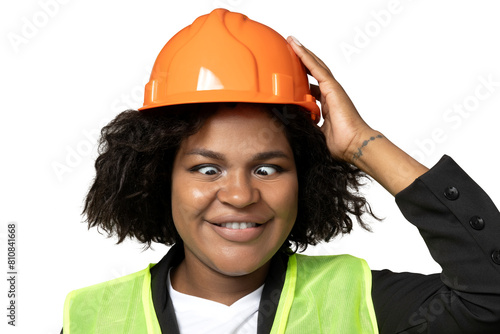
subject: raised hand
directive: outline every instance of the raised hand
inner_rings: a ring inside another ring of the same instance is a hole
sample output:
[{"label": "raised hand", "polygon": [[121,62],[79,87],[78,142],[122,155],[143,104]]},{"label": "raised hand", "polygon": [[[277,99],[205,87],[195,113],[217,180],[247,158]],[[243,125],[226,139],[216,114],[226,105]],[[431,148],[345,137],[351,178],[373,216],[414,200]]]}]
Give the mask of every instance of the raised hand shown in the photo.
[{"label": "raised hand", "polygon": [[370,128],[359,114],[351,100],[323,61],[291,36],[287,40],[308,71],[318,82],[318,86],[311,86],[312,94],[320,101],[324,122],[321,128],[325,135],[330,152],[334,157],[354,164],[371,176],[386,188],[393,196],[409,185],[419,176],[427,171],[427,169],[387,139],[381,133]]}]

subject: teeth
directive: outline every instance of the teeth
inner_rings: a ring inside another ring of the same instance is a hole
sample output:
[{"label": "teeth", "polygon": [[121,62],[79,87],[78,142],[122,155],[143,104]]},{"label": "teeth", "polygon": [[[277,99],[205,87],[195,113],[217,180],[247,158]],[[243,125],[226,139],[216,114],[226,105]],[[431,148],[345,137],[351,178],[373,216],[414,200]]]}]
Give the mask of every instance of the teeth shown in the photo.
[{"label": "teeth", "polygon": [[256,223],[244,222],[232,222],[228,223],[224,223],[219,226],[224,227],[231,229],[243,229],[255,227],[258,225]]}]

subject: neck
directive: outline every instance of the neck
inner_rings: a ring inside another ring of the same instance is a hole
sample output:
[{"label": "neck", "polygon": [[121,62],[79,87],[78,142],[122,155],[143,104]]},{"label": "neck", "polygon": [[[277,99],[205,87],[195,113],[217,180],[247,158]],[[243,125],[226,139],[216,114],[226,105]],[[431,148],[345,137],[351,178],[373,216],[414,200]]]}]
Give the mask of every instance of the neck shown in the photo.
[{"label": "neck", "polygon": [[180,263],[178,267],[172,269],[171,276],[172,287],[179,292],[198,297],[210,300],[227,305],[231,305],[238,300],[259,288],[265,281],[269,268],[270,260],[255,271],[251,273],[243,275],[227,275],[205,265],[187,250],[184,260]]}]

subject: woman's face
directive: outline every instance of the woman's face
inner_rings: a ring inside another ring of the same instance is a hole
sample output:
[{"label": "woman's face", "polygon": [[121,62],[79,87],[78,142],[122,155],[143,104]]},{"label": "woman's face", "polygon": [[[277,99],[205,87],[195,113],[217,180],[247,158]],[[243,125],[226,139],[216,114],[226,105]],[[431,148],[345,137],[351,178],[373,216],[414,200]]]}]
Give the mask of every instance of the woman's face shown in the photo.
[{"label": "woman's face", "polygon": [[172,213],[175,226],[184,243],[187,262],[231,276],[250,274],[265,265],[282,245],[291,231],[297,215],[298,189],[297,175],[293,153],[281,125],[258,105],[239,104],[233,109],[222,108],[208,119],[200,131],[184,140],[174,161],[172,176]]}]

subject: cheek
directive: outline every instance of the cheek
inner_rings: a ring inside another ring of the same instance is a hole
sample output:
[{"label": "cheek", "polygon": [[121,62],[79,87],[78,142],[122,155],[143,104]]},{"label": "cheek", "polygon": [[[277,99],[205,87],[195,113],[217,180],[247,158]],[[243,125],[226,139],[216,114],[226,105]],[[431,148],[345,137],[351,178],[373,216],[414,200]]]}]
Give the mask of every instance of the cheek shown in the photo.
[{"label": "cheek", "polygon": [[187,182],[174,182],[172,185],[172,214],[174,222],[176,225],[201,216],[204,211],[211,203],[215,192],[213,187],[200,185],[195,186]]},{"label": "cheek", "polygon": [[290,221],[290,225],[293,225],[296,219],[298,210],[298,188],[297,190],[293,189],[296,191],[292,192],[292,191],[288,193],[287,200],[288,201],[287,208],[287,212],[288,220]]},{"label": "cheek", "polygon": [[291,183],[291,186],[287,193],[288,193],[288,200],[290,204],[289,207],[289,213],[293,222],[292,221],[292,225],[294,224],[297,216],[298,208],[298,200],[299,188],[297,176],[295,176],[294,180],[295,181]]},{"label": "cheek", "polygon": [[294,225],[293,224],[297,215],[298,203],[298,184],[293,178],[291,181],[281,186],[274,186],[270,192],[268,198],[269,204],[275,208],[277,214],[290,225]]}]

